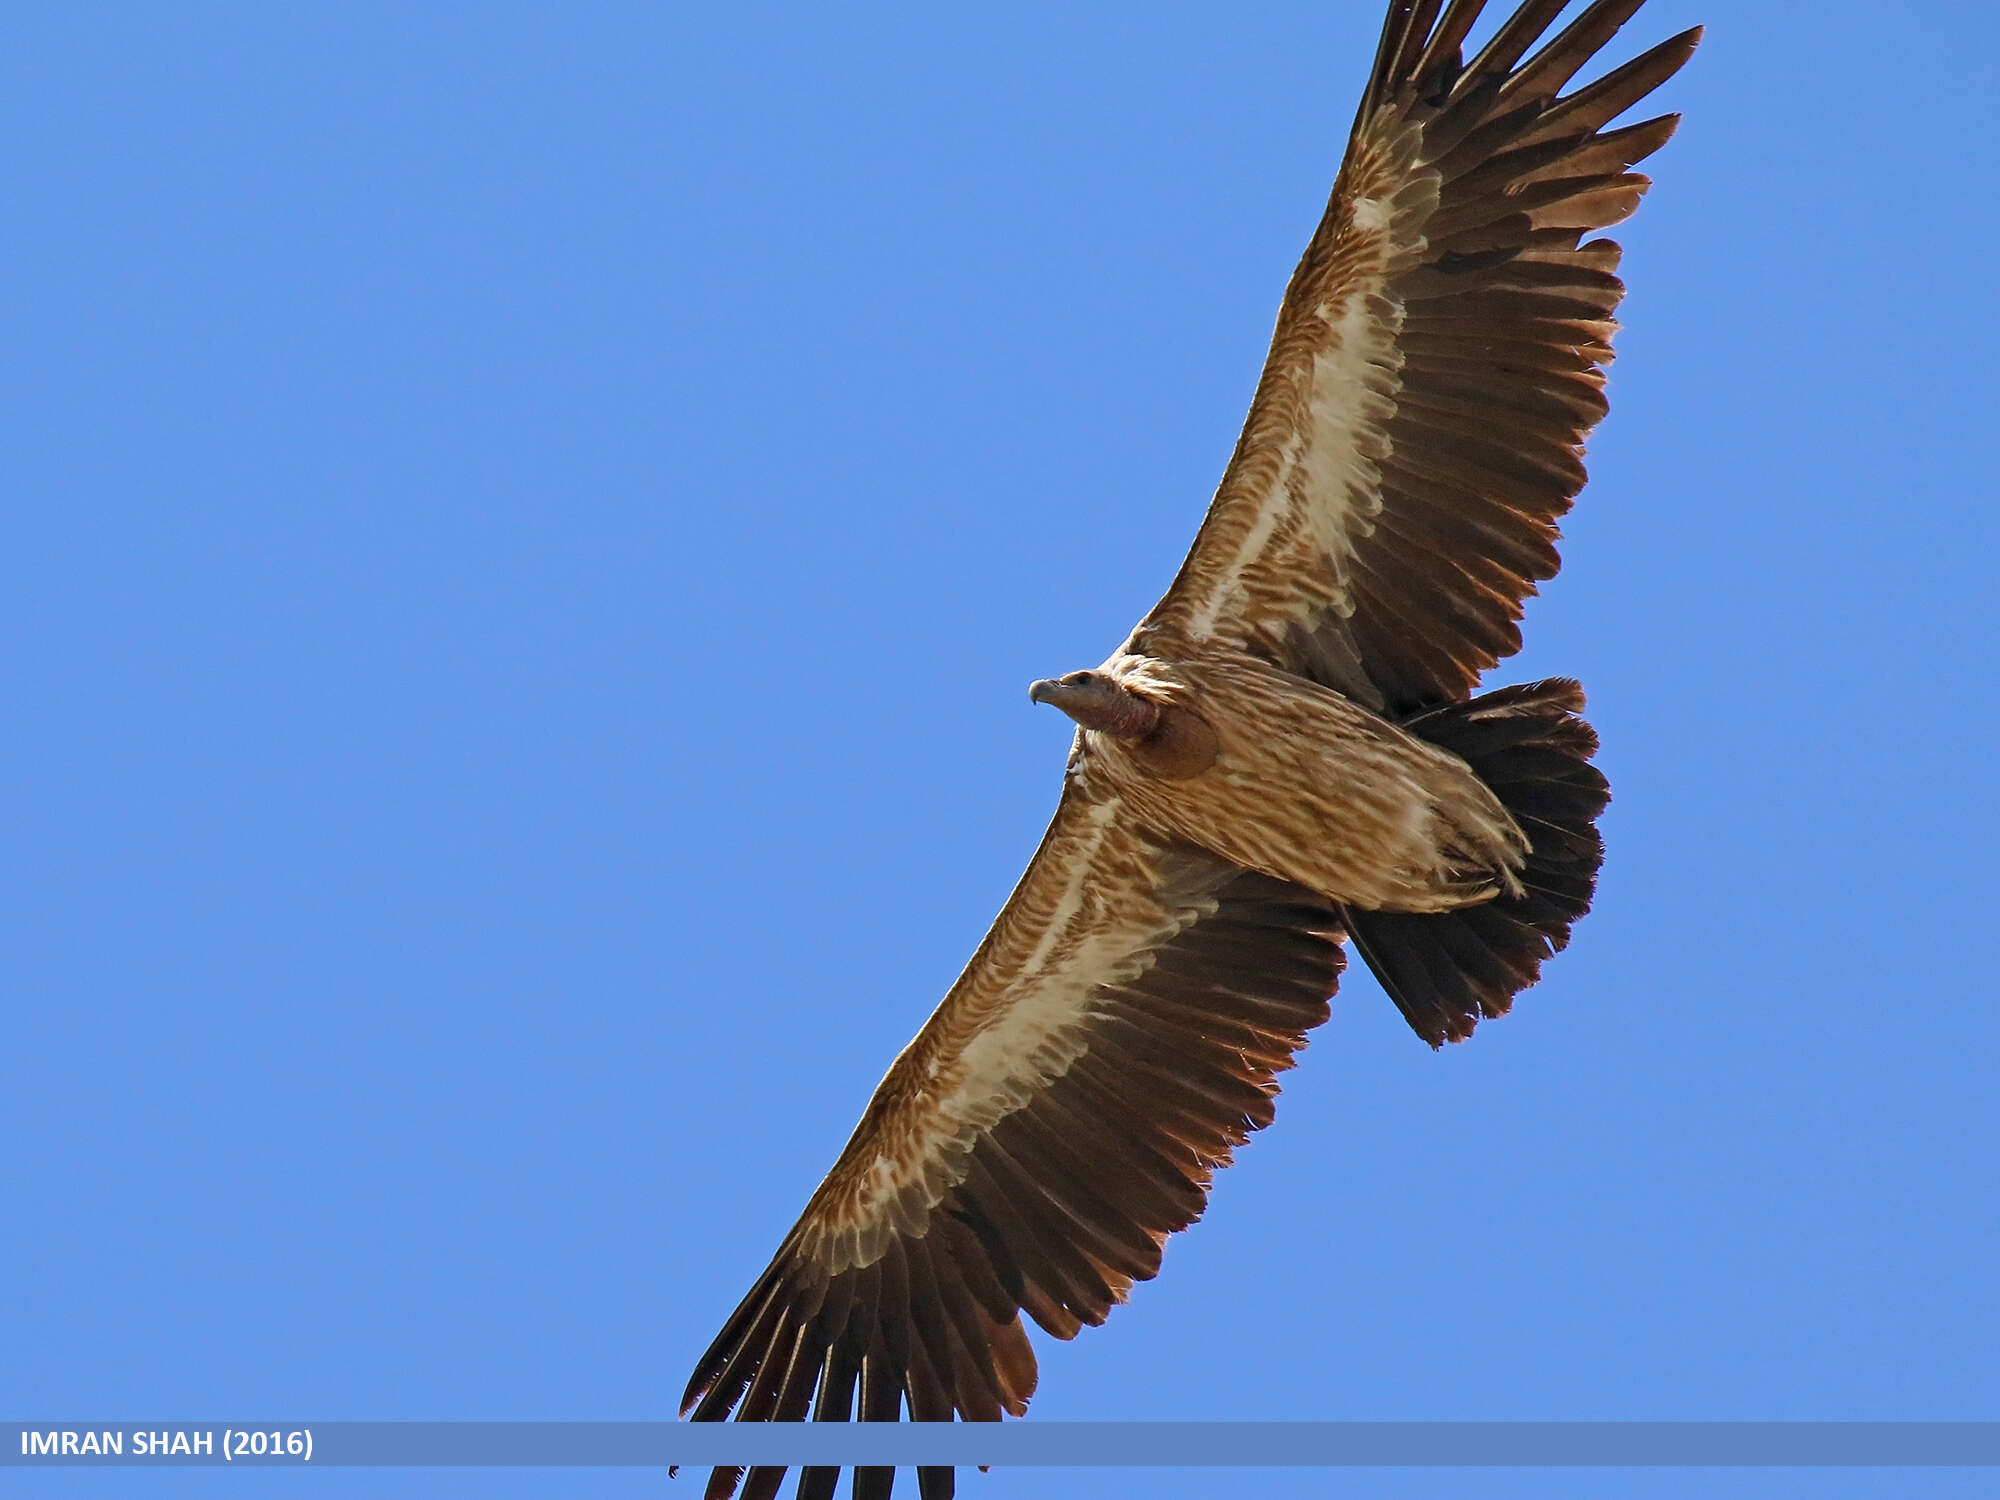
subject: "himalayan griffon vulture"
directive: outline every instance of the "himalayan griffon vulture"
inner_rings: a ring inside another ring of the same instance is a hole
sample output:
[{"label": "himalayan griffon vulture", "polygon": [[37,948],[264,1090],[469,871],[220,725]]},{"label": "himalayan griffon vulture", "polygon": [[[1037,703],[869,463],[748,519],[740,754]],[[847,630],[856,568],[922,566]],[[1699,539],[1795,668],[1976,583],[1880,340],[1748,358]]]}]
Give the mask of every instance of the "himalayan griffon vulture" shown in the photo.
[{"label": "himalayan griffon vulture", "polygon": [[[1025,1412],[1037,1369],[1021,1314],[1061,1340],[1094,1323],[1159,1268],[1164,1240],[1202,1214],[1212,1173],[1273,1114],[1274,1079],[1328,1013],[1350,940],[1419,1036],[1435,1047],[1506,1011],[1588,908],[1603,847],[1593,824],[1608,798],[1577,683],[1559,679],[1476,694],[1481,675],[1518,649],[1523,599],[1558,571],[1557,523],[1585,482],[1581,445],[1606,410],[1603,375],[1621,294],[1618,245],[1589,235],[1632,214],[1649,182],[1630,169],[1668,141],[1677,115],[1606,128],[1685,63],[1700,33],[1687,31],[1564,93],[1642,0],[1597,0],[1544,44],[1565,0],[1526,0],[1467,61],[1461,52],[1482,0],[1393,0],[1330,203],[1289,284],[1247,422],[1189,556],[1163,598],[1104,664],[1031,687],[1079,725],[1053,823],[1010,899],[942,1004],[888,1071],[853,1135],[772,1260],[693,1371],[683,1410],[697,1420],[992,1420]],[[888,1494],[893,1470],[860,1469],[856,1500]],[[806,1468],[797,1493],[832,1496],[837,1470]],[[774,1495],[784,1471],[749,1469],[745,1495]],[[924,1496],[951,1494],[951,1469],[919,1470]],[[746,1474],[719,1468],[707,1493],[727,1496]]]}]

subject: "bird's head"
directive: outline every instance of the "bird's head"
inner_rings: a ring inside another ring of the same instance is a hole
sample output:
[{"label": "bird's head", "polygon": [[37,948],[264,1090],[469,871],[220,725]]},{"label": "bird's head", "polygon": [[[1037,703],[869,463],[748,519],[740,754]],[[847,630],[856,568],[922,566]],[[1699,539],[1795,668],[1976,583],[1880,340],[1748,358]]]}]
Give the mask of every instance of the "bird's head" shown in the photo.
[{"label": "bird's head", "polygon": [[1158,724],[1161,710],[1157,704],[1122,685],[1109,674],[1100,670],[1083,670],[1059,678],[1034,682],[1030,689],[1031,702],[1052,704],[1085,729],[1101,731],[1121,740],[1136,741],[1149,735]]}]

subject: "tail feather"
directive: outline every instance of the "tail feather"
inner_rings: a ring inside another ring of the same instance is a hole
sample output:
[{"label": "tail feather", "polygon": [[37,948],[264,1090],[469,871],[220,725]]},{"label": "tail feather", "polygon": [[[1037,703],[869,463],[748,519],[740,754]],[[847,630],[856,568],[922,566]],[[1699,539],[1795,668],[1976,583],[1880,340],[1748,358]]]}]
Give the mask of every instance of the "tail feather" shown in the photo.
[{"label": "tail feather", "polygon": [[1580,716],[1585,701],[1580,685],[1570,679],[1553,679],[1496,691],[1419,714],[1402,725],[1411,733],[1467,760],[1510,813],[1532,846],[1520,876],[1523,892],[1447,913],[1346,912],[1355,946],[1418,1035],[1435,1047],[1470,1036],[1479,1019],[1506,1014],[1515,995],[1536,981],[1543,961],[1567,945],[1571,927],[1589,908],[1604,847],[1594,822],[1609,800],[1608,784],[1589,760],[1598,747],[1596,734]]}]

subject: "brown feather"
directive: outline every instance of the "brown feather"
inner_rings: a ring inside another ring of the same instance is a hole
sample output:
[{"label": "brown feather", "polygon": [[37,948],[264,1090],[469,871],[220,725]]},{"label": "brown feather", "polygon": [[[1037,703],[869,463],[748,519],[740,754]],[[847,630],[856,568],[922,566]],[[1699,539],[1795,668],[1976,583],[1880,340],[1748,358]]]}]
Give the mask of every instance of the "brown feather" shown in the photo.
[{"label": "brown feather", "polygon": [[1704,29],[1696,26],[1662,43],[1559,102],[1544,115],[1535,129],[1524,136],[1523,145],[1550,136],[1596,130],[1669,79],[1692,56]]},{"label": "brown feather", "polygon": [[[990,1138],[975,1155],[975,1167],[991,1181],[989,1191],[997,1201],[1005,1203],[1026,1229],[1022,1250],[1031,1244],[1040,1257],[1035,1284],[1071,1317],[1085,1323],[1098,1324],[1114,1298],[1109,1286],[1102,1280],[1079,1245],[1076,1226],[999,1142]],[[1067,1335],[1043,1322],[1044,1328],[1060,1337],[1073,1336],[1074,1328]],[[1023,1302],[1033,1316],[1034,1304]]]},{"label": "brown feather", "polygon": [[1423,97],[1433,92],[1436,74],[1448,73],[1447,84],[1455,79],[1460,71],[1460,48],[1484,8],[1485,0],[1453,0],[1418,60],[1406,73]]},{"label": "brown feather", "polygon": [[1453,91],[1454,95],[1460,93],[1472,82],[1501,77],[1508,73],[1567,4],[1567,0],[1526,0],[1466,67],[1459,84]]},{"label": "brown feather", "polygon": [[1507,104],[1526,97],[1542,103],[1553,98],[1637,11],[1644,0],[1598,0],[1508,79],[1501,91],[1500,101]]}]

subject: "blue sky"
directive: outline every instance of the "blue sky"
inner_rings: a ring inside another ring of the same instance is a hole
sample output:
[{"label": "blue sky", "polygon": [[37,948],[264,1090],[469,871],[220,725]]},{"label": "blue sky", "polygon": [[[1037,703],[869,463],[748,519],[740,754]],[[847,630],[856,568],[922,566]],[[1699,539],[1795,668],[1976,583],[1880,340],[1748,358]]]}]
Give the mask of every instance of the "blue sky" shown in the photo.
[{"label": "blue sky", "polygon": [[[1369,4],[956,8],[80,5],[15,15],[0,51],[7,495],[0,633],[8,642],[0,1103],[11,1139],[0,1246],[0,1410],[14,1415],[653,1419],[670,1415],[689,1366],[802,1206],[889,1060],[937,1001],[1013,884],[1055,800],[1068,727],[1025,684],[1102,658],[1166,585],[1236,436],[1285,276],[1323,206],[1380,18]],[[1626,242],[1622,353],[1565,554],[1501,680],[1580,675],[1615,791],[1599,906],[1514,1015],[1433,1056],[1359,971],[1203,1221],[1106,1327],[1043,1350],[1038,1418],[1993,1418],[2000,1415],[1992,960],[1995,526],[1991,482],[1998,19],[1974,8],[1651,1],[1631,48],[1707,20],[1707,46],[1661,97],[1688,117]],[[1852,1474],[1294,1474],[1284,1492],[1359,1495],[1972,1495],[1979,1476]],[[322,1473],[235,1477],[239,1493],[650,1495],[658,1474]],[[966,1495],[1214,1494],[1224,1476],[970,1474]],[[39,1494],[211,1493],[206,1475],[42,1473],[7,1488]]]}]

